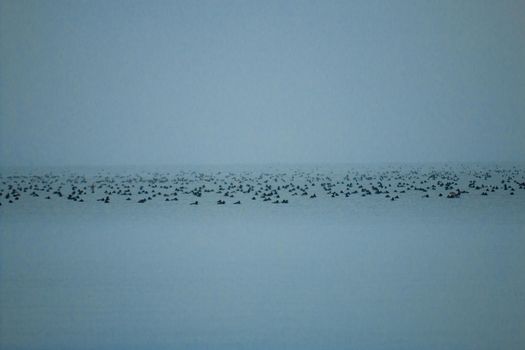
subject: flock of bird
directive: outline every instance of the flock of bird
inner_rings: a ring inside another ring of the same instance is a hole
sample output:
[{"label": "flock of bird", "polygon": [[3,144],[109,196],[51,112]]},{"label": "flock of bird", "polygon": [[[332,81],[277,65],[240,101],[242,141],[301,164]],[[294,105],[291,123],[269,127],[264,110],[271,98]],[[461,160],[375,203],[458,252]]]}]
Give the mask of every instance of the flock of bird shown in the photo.
[{"label": "flock of bird", "polygon": [[520,190],[525,190],[525,170],[516,167],[475,169],[464,166],[457,168],[401,168],[361,171],[354,170],[338,173],[316,170],[309,171],[299,170],[288,172],[210,172],[182,171],[174,173],[143,173],[120,175],[101,173],[91,176],[69,173],[47,173],[35,175],[0,175],[0,206],[9,205],[28,197],[44,200],[58,199],[78,202],[97,201],[105,204],[122,201],[127,201],[142,204],[152,201],[175,202],[187,205],[198,205],[205,202],[220,205],[239,205],[247,202],[258,201],[274,204],[288,204],[299,198],[306,200],[315,200],[319,198],[344,198],[378,196],[390,201],[397,201],[406,196],[418,195],[423,198],[440,197],[449,199],[475,195],[486,196],[501,194],[513,196]]}]

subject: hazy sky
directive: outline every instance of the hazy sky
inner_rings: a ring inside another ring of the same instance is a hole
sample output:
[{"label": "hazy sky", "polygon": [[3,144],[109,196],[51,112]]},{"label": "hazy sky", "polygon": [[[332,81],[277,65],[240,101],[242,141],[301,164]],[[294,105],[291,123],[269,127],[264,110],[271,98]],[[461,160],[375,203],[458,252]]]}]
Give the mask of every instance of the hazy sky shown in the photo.
[{"label": "hazy sky", "polygon": [[285,162],[440,161],[525,160],[525,1],[257,1],[8,1],[0,0],[0,165],[30,165]]}]

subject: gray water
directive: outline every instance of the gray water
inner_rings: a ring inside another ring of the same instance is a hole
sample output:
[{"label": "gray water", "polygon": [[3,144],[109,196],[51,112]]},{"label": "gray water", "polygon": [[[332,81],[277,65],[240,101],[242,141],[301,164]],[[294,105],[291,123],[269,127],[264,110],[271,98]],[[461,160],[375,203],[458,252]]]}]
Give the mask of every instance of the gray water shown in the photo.
[{"label": "gray water", "polygon": [[303,201],[284,206],[254,204],[235,206],[193,206],[155,202],[142,206],[132,203],[75,203],[67,201],[29,200],[0,208],[0,349],[7,349],[321,349],[523,349],[525,345],[525,238],[524,191],[513,196],[467,197],[458,200],[409,198],[392,203],[375,197],[335,200]]}]

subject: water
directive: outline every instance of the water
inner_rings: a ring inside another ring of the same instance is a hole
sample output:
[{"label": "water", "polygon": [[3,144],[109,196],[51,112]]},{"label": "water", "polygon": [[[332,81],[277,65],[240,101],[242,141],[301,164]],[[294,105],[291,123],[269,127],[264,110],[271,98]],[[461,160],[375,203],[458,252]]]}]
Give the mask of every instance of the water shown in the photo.
[{"label": "water", "polygon": [[292,197],[289,205],[273,205],[259,201],[218,207],[212,194],[198,206],[155,200],[143,204],[116,200],[106,205],[88,196],[86,202],[24,197],[16,203],[0,206],[0,349],[232,349],[347,349],[521,349],[525,347],[525,259],[525,191],[517,189],[514,197],[500,191],[485,197],[470,192],[459,199],[423,198],[416,191],[391,202],[381,195],[332,199],[321,194],[314,200]]}]

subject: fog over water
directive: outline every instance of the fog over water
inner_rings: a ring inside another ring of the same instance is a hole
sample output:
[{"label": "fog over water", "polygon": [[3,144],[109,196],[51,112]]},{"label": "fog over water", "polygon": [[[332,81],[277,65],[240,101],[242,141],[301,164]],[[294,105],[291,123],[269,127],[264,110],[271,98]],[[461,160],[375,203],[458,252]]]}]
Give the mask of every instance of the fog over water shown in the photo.
[{"label": "fog over water", "polygon": [[59,1],[0,1],[0,350],[229,349],[390,349],[525,350],[525,44],[525,1]]},{"label": "fog over water", "polygon": [[1,1],[0,12],[0,165],[101,165],[211,163],[441,161],[525,160],[525,26],[523,1],[400,1],[396,2],[372,1],[331,2],[289,1]]}]

